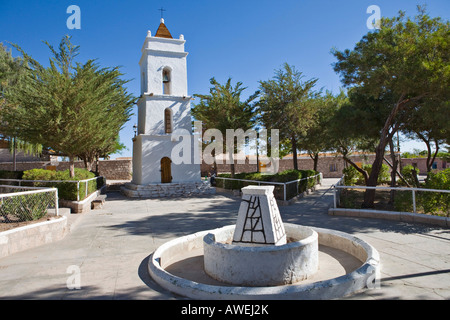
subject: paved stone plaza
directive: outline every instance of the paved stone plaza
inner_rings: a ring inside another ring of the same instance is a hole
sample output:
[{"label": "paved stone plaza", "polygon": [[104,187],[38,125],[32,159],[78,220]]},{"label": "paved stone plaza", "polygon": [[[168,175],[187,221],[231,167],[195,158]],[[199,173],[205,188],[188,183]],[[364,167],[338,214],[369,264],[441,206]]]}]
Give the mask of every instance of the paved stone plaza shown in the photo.
[{"label": "paved stone plaza", "polygon": [[[121,299],[125,300],[148,299],[184,299],[162,289],[149,277],[147,269],[148,259],[152,252],[168,240],[200,231],[216,228],[236,223],[241,197],[219,194],[189,198],[165,199],[129,199],[117,192],[110,192],[104,207],[89,213],[69,216],[71,231],[63,240],[22,252],[0,259],[0,299]],[[347,299],[450,299],[450,256],[448,252],[450,241],[450,230],[427,226],[382,220],[329,216],[326,211],[334,199],[330,187],[337,179],[324,179],[323,185],[315,192],[293,205],[279,207],[283,222],[338,230],[353,234],[373,245],[381,255],[381,279],[379,288],[368,290]],[[67,289],[67,282],[74,267],[80,269],[80,290]]]}]

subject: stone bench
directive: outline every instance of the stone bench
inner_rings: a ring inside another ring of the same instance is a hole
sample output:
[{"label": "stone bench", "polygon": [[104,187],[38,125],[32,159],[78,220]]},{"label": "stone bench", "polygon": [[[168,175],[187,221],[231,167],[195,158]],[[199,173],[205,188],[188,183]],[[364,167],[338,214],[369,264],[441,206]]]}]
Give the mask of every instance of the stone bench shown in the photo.
[{"label": "stone bench", "polygon": [[106,201],[107,195],[99,195],[98,197],[94,199],[91,203],[91,209],[101,209]]}]

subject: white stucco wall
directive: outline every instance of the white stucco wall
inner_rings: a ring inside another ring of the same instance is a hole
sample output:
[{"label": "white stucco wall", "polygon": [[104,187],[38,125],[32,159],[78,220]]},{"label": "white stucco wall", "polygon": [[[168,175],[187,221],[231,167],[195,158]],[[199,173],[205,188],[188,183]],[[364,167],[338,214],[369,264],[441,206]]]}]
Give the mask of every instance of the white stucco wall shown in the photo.
[{"label": "white stucco wall", "polygon": [[184,51],[184,40],[159,38],[152,37],[146,39],[143,47],[141,60],[139,61],[141,78],[143,73],[147,75],[146,81],[140,81],[143,88],[142,93],[161,95],[163,94],[162,84],[162,73],[164,68],[171,69],[171,95],[180,96],[187,96],[187,67],[186,58],[188,53]]},{"label": "white stucco wall", "polygon": [[[172,115],[172,132],[182,129],[189,136],[184,141],[192,141],[188,147],[190,152],[190,160],[185,163],[172,162],[171,169],[172,183],[189,182],[196,182],[201,180],[200,171],[200,161],[193,158],[199,154],[194,152],[194,148],[198,148],[198,144],[193,142],[190,106],[191,97],[188,95],[186,58],[188,53],[184,51],[185,40],[181,39],[171,39],[152,37],[149,32],[142,48],[142,56],[139,62],[141,78],[141,96],[137,103],[138,107],[138,135],[135,139],[133,146],[133,183],[143,185],[161,183],[161,159],[167,157],[173,160],[172,151],[180,142],[174,140],[174,134],[165,134],[165,109],[170,108]],[[166,68],[170,70],[171,89],[169,94],[163,94],[163,70]]]},{"label": "white stucco wall", "polygon": [[[154,184],[161,184],[161,159],[167,157],[174,160],[172,149],[181,143],[181,139],[178,141],[172,141],[171,135],[140,135],[136,137],[133,150],[133,183],[141,185]],[[201,180],[200,166],[199,161],[195,159],[194,147],[198,146],[194,143],[194,137],[190,136],[191,140],[190,153],[190,161],[178,164],[172,161],[171,167],[172,183],[189,182],[197,182]]]},{"label": "white stucco wall", "polygon": [[133,141],[133,146],[132,171],[133,169],[132,176],[132,182],[139,185],[142,184],[142,136],[137,135]]},{"label": "white stucco wall", "polygon": [[138,103],[138,130],[139,134],[152,135],[161,135],[165,134],[164,121],[164,113],[166,108],[170,108],[172,112],[172,125],[174,129],[184,129],[191,132],[192,130],[190,107],[190,97],[182,98],[184,97],[170,96],[147,96],[140,99]]}]

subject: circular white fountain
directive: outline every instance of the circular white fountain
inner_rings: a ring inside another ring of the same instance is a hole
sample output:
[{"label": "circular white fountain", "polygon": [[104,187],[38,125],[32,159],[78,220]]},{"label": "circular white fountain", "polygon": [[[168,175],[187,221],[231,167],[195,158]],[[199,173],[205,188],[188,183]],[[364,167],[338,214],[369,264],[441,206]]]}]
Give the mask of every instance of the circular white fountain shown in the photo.
[{"label": "circular white fountain", "polygon": [[[250,186],[242,189],[243,195],[236,225],[201,232],[172,240],[164,244],[155,251],[149,260],[148,269],[151,276],[158,284],[172,292],[194,299],[331,299],[346,296],[364,289],[373,287],[379,272],[379,255],[375,248],[360,239],[345,233],[327,229],[305,227],[300,225],[283,223],[273,193],[273,187],[260,187]],[[320,252],[319,245],[336,250],[357,259],[361,263],[350,272],[333,277],[333,270],[327,270],[326,265],[322,266],[319,260]],[[182,265],[181,269],[201,273],[201,277],[170,272],[174,265]],[[185,266],[194,256],[201,267]],[[314,281],[315,277],[322,280]]]},{"label": "circular white fountain", "polygon": [[293,240],[286,244],[277,246],[273,245],[257,247],[252,247],[227,244],[234,229],[234,225],[215,230],[209,233],[203,238],[204,260],[204,270],[208,275],[217,280],[230,284],[242,286],[275,286],[295,283],[306,279],[318,271],[318,234],[313,229],[294,225],[285,225],[288,229]]},{"label": "circular white fountain", "polygon": [[206,274],[217,280],[234,285],[247,286],[269,286],[291,284],[305,279],[318,271],[318,234],[310,228],[302,226],[290,226],[288,235],[282,222],[273,193],[274,186],[254,187],[242,188],[243,195],[236,226],[227,227],[216,230],[206,235],[203,242],[204,250],[204,267]]}]

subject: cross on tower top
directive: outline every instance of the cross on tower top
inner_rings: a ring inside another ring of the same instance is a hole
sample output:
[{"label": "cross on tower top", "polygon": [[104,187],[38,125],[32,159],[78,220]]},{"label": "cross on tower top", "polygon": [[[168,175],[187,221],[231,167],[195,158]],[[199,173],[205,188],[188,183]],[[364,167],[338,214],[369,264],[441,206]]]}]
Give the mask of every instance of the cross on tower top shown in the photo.
[{"label": "cross on tower top", "polygon": [[163,12],[166,11],[162,6],[159,10],[158,8],[158,11],[161,11],[161,18],[163,18]]}]

